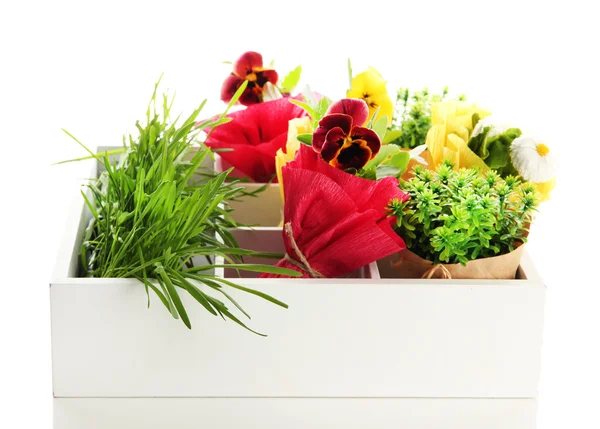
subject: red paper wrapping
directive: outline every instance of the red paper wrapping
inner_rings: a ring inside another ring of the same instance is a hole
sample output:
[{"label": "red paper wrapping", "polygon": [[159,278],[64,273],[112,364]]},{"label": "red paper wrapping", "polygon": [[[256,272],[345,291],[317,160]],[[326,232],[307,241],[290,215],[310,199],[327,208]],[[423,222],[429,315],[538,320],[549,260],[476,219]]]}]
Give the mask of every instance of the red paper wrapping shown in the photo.
[{"label": "red paper wrapping", "polygon": [[276,182],[275,156],[278,149],[284,148],[287,140],[288,124],[291,119],[305,116],[306,112],[301,108],[291,103],[288,97],[276,100],[260,103],[248,107],[244,110],[233,112],[227,115],[233,120],[217,127],[210,133],[206,141],[206,145],[211,148],[226,148],[233,149],[233,151],[220,153],[221,158],[228,164],[235,168],[234,177],[248,177],[255,182],[264,183],[272,180]]},{"label": "red paper wrapping", "polygon": [[[394,199],[406,201],[409,196],[398,188],[398,180],[390,177],[375,181],[360,178],[333,167],[321,159],[312,148],[302,145],[294,161],[287,163],[282,169],[285,194],[284,223],[291,226],[295,242],[302,255],[298,255],[284,229],[283,238],[288,256],[295,261],[302,261],[303,255],[313,270],[328,278],[342,277],[363,266],[406,248],[405,243],[393,230],[394,217],[389,217],[386,208],[389,202]],[[276,265],[298,271],[305,277],[313,277],[304,269],[284,258]],[[271,274],[261,274],[261,277],[285,277]]]}]

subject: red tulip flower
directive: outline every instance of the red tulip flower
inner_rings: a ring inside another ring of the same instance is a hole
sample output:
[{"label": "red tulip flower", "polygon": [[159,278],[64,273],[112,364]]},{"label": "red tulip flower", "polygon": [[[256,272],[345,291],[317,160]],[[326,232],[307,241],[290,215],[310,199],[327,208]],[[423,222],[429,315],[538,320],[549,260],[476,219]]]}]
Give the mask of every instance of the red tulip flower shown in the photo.
[{"label": "red tulip flower", "polygon": [[277,150],[286,147],[289,120],[307,115],[305,111],[284,98],[250,106],[243,110],[233,112],[227,115],[232,120],[213,129],[209,134],[205,143],[211,148],[232,149],[232,151],[219,153],[225,164],[235,168],[234,176],[243,176],[251,178],[255,182],[264,183],[272,180],[276,181],[276,171],[275,158]]},{"label": "red tulip flower", "polygon": [[343,99],[331,105],[326,115],[320,120],[319,125],[313,136],[313,148],[323,159],[336,168],[344,170],[351,168],[360,169],[379,152],[381,145],[380,138],[374,131],[363,126],[369,116],[369,110],[367,104],[362,99]]},{"label": "red tulip flower", "polygon": [[245,52],[234,64],[232,73],[225,80],[221,89],[221,100],[228,103],[245,80],[248,80],[248,85],[239,99],[239,103],[246,106],[257,104],[263,101],[262,95],[265,84],[269,82],[274,85],[278,82],[278,75],[276,71],[272,69],[264,68],[263,63],[262,55],[256,52]]}]

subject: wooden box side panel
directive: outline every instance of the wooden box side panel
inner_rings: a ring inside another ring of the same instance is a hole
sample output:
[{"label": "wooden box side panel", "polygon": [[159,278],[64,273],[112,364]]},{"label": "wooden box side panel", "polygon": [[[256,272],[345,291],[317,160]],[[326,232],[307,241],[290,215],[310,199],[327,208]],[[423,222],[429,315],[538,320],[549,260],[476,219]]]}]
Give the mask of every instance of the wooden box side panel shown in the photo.
[{"label": "wooden box side panel", "polygon": [[[182,295],[193,325],[191,332],[169,315],[156,299],[147,310],[144,288],[135,281],[110,282],[99,279],[83,279],[79,284],[54,284],[51,289],[54,380],[54,392],[56,397],[536,397],[539,375],[543,317],[544,288],[525,284],[511,285],[389,284],[368,280],[292,280],[263,282],[261,289],[291,305],[287,311],[254,297],[231,292],[253,317],[249,325],[270,336],[262,338],[210,315],[188,296]],[[260,279],[243,279],[248,285]]]}]

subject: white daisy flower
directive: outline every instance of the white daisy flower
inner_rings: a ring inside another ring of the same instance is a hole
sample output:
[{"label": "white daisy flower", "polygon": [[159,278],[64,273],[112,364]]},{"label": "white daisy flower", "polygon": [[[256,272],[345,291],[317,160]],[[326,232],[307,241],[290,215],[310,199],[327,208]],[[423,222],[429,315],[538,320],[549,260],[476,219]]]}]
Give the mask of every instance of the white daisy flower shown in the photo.
[{"label": "white daisy flower", "polygon": [[512,141],[510,154],[513,165],[519,174],[526,180],[533,182],[545,182],[555,177],[558,166],[558,160],[553,154],[548,147],[538,139],[530,136],[522,136]]},{"label": "white daisy flower", "polygon": [[503,133],[509,129],[514,127],[508,124],[501,122],[497,122],[496,118],[492,116],[488,116],[479,120],[476,125],[472,133],[471,138],[475,137],[482,132],[483,132],[484,128],[489,127],[491,128],[486,138],[491,138],[495,136]]}]

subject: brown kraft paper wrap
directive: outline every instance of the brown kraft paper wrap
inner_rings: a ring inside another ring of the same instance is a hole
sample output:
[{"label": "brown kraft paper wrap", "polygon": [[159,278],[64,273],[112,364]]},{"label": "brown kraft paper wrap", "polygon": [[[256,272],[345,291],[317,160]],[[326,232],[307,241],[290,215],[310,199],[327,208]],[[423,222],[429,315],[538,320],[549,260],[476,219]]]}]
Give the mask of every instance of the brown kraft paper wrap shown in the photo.
[{"label": "brown kraft paper wrap", "polygon": [[466,266],[459,264],[434,264],[430,261],[424,259],[407,249],[395,254],[392,258],[388,258],[394,271],[394,277],[399,278],[435,278],[458,279],[514,279],[519,266],[524,245],[521,245],[510,253],[498,256],[473,260],[468,262]]}]

